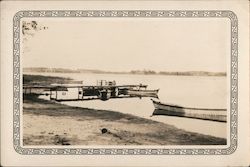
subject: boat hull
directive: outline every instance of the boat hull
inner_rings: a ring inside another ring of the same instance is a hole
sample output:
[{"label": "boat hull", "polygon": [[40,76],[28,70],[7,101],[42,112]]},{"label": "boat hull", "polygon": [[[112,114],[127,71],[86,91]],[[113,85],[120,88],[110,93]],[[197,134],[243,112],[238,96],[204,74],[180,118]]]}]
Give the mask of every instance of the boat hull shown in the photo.
[{"label": "boat hull", "polygon": [[141,97],[139,96],[146,97],[151,97],[158,98],[158,91],[160,90],[156,89],[158,90],[127,90],[126,94],[132,96],[136,96]]},{"label": "boat hull", "polygon": [[208,120],[218,121],[222,122],[226,122],[227,120],[227,114],[226,109],[213,109],[197,108],[193,108],[183,107],[175,105],[165,104],[152,100],[155,108],[153,115],[160,115],[177,116],[184,117],[201,119]]}]

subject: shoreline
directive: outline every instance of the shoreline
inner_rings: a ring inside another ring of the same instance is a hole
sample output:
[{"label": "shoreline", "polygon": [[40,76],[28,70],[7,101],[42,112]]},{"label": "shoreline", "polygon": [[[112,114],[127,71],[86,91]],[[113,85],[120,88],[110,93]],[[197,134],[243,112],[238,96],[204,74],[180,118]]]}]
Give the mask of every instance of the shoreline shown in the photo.
[{"label": "shoreline", "polygon": [[50,74],[100,74],[121,75],[137,75],[154,76],[180,76],[185,77],[183,76],[190,77],[227,77],[227,75],[225,74],[207,74],[209,75],[203,74],[186,74],[185,71],[183,75],[181,71],[179,74],[165,73],[158,73],[152,74],[153,73],[148,74],[138,73],[123,72],[125,73],[119,72],[108,72],[104,73],[92,72],[44,72],[38,71],[40,72],[34,71],[25,71],[24,74],[27,75],[36,75],[41,73]]},{"label": "shoreline", "polygon": [[167,124],[136,116],[112,111],[91,109],[88,108],[74,107],[41,99],[39,99],[37,95],[30,95],[28,96],[24,96],[23,115],[24,124],[23,129],[24,136],[23,141],[24,145],[226,145],[226,139],[186,131]]}]

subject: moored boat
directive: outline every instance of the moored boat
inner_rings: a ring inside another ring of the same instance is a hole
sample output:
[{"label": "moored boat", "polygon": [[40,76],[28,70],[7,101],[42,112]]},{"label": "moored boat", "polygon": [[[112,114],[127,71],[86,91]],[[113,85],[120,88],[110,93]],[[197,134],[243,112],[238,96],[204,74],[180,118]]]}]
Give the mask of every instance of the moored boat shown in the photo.
[{"label": "moored boat", "polygon": [[151,99],[154,105],[155,109],[153,113],[153,115],[163,115],[176,116],[193,118],[209,120],[224,122],[228,121],[227,120],[227,114],[226,109],[221,109],[203,108],[196,108],[186,107],[175,105],[170,104],[162,103],[158,101]]},{"label": "moored boat", "polygon": [[127,90],[127,94],[131,96],[138,96],[149,97],[153,97],[158,98],[158,93],[159,89],[153,90],[148,90],[134,89],[129,89],[131,90]]}]

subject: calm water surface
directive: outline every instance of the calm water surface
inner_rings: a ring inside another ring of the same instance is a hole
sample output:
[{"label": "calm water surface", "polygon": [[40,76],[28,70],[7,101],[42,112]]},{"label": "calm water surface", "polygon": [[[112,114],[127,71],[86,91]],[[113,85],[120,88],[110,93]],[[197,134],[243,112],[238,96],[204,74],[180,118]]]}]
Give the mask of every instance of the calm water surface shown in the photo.
[{"label": "calm water surface", "polygon": [[[34,73],[34,75],[41,75],[65,77],[69,77],[79,81],[83,81],[83,85],[96,85],[97,81],[102,79],[105,80],[116,81],[117,85],[128,84],[140,84],[140,83],[148,85],[148,89],[160,89],[159,94],[159,100],[162,102],[170,103],[188,107],[217,108],[226,108],[227,103],[226,99],[227,95],[226,81],[226,77],[211,77],[189,76],[175,76],[153,75],[133,75],[101,74],[72,74],[50,73]],[[169,116],[151,116],[154,110],[154,106],[149,98],[132,98],[130,99],[113,99],[106,101],[97,100],[89,101],[61,102],[64,104],[81,107],[98,109],[111,110],[134,115],[173,125],[179,128],[189,131],[220,137],[226,138],[227,135],[226,130],[226,123],[194,119]]]}]

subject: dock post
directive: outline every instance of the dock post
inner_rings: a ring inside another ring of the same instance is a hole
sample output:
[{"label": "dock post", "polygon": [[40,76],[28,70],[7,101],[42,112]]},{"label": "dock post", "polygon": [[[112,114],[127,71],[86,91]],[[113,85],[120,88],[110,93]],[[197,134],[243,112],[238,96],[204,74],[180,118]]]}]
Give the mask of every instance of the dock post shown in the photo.
[{"label": "dock post", "polygon": [[84,99],[84,90],[82,86],[82,99]]},{"label": "dock post", "polygon": [[78,101],[80,99],[81,95],[80,96],[81,92],[81,90],[78,86],[77,90],[78,88]]}]

